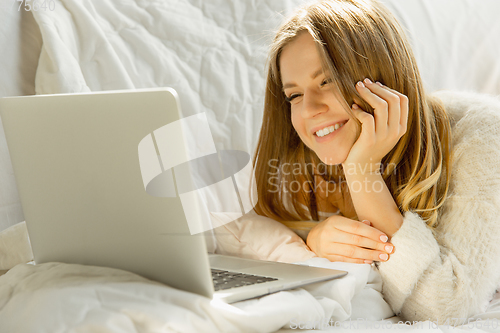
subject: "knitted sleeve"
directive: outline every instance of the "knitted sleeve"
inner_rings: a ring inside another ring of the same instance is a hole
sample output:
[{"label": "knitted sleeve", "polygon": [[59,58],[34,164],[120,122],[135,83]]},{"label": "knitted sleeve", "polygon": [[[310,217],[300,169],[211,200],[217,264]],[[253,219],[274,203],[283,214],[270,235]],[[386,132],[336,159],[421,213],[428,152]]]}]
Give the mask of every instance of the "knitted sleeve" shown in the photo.
[{"label": "knitted sleeve", "polygon": [[[450,107],[463,116],[456,123],[453,129],[453,160],[450,193],[439,215],[439,225],[432,231],[416,213],[406,212],[402,227],[393,236],[391,241],[395,247],[395,252],[388,261],[379,264],[379,269],[384,281],[383,294],[395,312],[407,320],[438,320],[443,323],[447,318],[467,318],[477,313],[484,312],[495,291],[500,285],[500,109],[498,100],[488,97],[481,98],[468,96],[457,101],[453,100]],[[466,112],[460,112],[464,108],[468,108]]]}]

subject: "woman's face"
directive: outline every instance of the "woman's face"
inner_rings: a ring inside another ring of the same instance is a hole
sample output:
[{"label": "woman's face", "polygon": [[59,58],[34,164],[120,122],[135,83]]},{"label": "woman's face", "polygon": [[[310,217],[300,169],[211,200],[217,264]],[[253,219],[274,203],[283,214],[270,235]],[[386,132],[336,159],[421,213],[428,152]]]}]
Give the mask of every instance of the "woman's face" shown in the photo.
[{"label": "woman's face", "polygon": [[296,39],[283,48],[280,58],[280,69],[284,92],[291,106],[291,117],[293,126],[304,144],[314,151],[322,162],[329,165],[339,164],[344,162],[357,137],[356,125],[345,110],[341,102],[342,98],[338,90],[329,80],[328,74],[323,72],[320,56],[313,39],[309,33],[300,33]]}]

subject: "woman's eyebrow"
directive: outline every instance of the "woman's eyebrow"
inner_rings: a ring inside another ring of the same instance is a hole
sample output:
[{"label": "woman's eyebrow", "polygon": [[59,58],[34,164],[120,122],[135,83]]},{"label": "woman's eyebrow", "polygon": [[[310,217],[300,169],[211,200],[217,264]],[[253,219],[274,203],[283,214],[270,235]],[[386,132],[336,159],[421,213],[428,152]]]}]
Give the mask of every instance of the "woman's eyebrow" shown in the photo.
[{"label": "woman's eyebrow", "polygon": [[[311,76],[312,79],[314,79],[318,76],[323,73],[323,68],[320,68],[314,72]],[[283,85],[282,90],[284,90],[288,88],[296,87],[296,84],[292,83],[287,83]]]},{"label": "woman's eyebrow", "polygon": [[318,76],[323,73],[323,68],[320,68],[314,72],[311,76],[312,79],[314,79]]},{"label": "woman's eyebrow", "polygon": [[288,84],[284,84],[282,88],[282,90],[287,90],[285,89],[296,87],[296,84],[292,83],[286,83]]}]

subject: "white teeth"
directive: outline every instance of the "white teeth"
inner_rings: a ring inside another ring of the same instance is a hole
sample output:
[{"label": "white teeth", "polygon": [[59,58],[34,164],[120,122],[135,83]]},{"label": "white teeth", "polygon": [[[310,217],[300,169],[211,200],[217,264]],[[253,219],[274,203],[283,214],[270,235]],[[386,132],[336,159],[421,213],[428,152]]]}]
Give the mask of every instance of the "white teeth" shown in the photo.
[{"label": "white teeth", "polygon": [[315,133],[318,137],[322,137],[329,134],[334,131],[338,129],[344,125],[344,123],[341,124],[337,123],[337,124],[325,128],[320,130]]}]

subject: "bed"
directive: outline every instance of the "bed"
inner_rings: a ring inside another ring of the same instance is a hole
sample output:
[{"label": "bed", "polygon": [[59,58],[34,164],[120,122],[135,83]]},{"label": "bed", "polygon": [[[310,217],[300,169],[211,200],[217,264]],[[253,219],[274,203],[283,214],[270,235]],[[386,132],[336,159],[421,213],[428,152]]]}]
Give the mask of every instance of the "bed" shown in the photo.
[{"label": "bed", "polygon": [[[2,0],[0,6],[0,97],[36,94],[48,94],[171,86],[178,92],[184,116],[206,112],[217,149],[235,149],[253,153],[262,118],[267,46],[281,18],[305,0],[266,1],[262,0],[72,0],[28,1]],[[131,273],[109,268],[57,263],[34,265],[27,262],[32,259],[22,211],[3,131],[0,127],[0,332],[265,332],[322,331],[355,329],[370,332],[399,328],[438,332],[500,332],[500,293],[495,295],[485,312],[474,317],[441,323],[432,320],[413,323],[400,321],[382,297],[382,281],[373,266],[329,262],[325,259],[293,256],[297,248],[292,241],[282,243],[280,250],[291,254],[288,258],[272,256],[269,247],[262,254],[249,252],[240,245],[218,246],[215,233],[207,235],[209,251],[347,270],[349,274],[344,278],[228,305],[150,281]],[[500,44],[498,40],[500,3],[496,0],[383,0],[407,28],[427,90],[434,91],[444,89],[500,94]],[[254,221],[264,218],[253,216]]]}]

